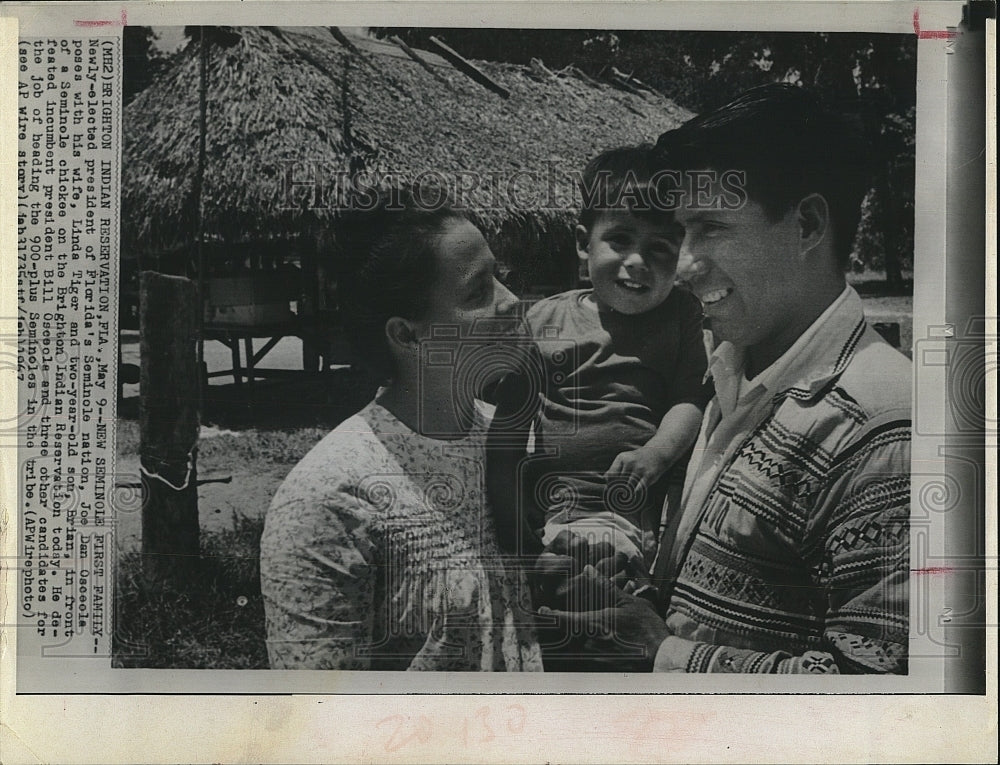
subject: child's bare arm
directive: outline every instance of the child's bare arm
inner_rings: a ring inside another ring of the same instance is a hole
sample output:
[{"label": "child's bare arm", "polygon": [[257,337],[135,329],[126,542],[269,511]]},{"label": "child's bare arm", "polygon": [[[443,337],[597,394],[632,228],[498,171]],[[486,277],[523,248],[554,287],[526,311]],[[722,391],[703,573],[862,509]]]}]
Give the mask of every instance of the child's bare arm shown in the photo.
[{"label": "child's bare arm", "polygon": [[673,406],[663,417],[655,435],[643,446],[637,449],[623,452],[618,455],[605,475],[608,479],[616,477],[624,478],[647,490],[692,446],[697,437],[702,417],[702,410],[693,403],[684,402]]}]

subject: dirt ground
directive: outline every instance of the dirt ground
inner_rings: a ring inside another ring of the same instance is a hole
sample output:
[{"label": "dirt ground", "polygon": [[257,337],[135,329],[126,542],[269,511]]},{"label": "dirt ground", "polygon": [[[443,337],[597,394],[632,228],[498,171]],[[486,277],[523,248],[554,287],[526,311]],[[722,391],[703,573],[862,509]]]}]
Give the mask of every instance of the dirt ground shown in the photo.
[{"label": "dirt ground", "polygon": [[[375,381],[344,367],[319,375],[257,381],[252,397],[245,385],[238,389],[231,377],[213,378],[204,404],[198,462],[199,478],[227,480],[203,484],[199,490],[199,516],[203,530],[232,529],[234,513],[252,519],[262,517],[275,491],[292,467],[331,429],[370,400],[376,387]],[[119,406],[117,462],[115,472],[117,483],[138,483],[139,474],[138,384],[124,386],[124,399]],[[907,352],[912,346],[912,297],[863,297],[866,312],[871,322],[897,322],[900,326],[900,348]],[[268,355],[261,366],[282,369],[302,369],[301,341],[285,337]],[[135,512],[118,511],[118,539],[121,550],[137,549],[142,535],[137,501]],[[205,358],[209,371],[231,369],[229,349],[219,342],[205,344]],[[122,362],[139,364],[138,332],[125,331],[122,337]]]},{"label": "dirt ground", "polygon": [[[237,448],[240,441],[251,441],[258,438],[258,432],[251,429],[231,435],[213,435],[213,428],[205,428],[202,433],[199,451],[198,468],[200,478],[230,478],[228,483],[206,483],[199,488],[199,520],[202,529],[220,531],[232,528],[234,513],[254,519],[262,517],[271,498],[284,478],[297,461],[327,432],[305,428],[297,434],[303,448],[288,452],[289,461],[283,456],[275,455],[273,459],[250,457]],[[141,521],[139,512],[118,512],[117,538],[122,550],[138,549],[141,539]],[[139,481],[139,457],[137,452],[120,454],[116,468],[117,481]],[[134,427],[134,423],[126,421],[119,424],[119,432]]]},{"label": "dirt ground", "polygon": [[[372,379],[343,367],[319,375],[256,381],[252,396],[247,385],[238,388],[231,377],[213,378],[206,394],[197,462],[198,478],[213,480],[199,487],[199,516],[203,530],[231,529],[234,513],[250,518],[261,518],[275,491],[292,467],[330,430],[369,401],[377,386]],[[139,385],[124,385],[124,398],[119,404],[115,479],[118,484],[139,483]],[[118,538],[121,550],[137,549],[142,535],[138,503],[119,503]],[[267,368],[301,369],[301,340],[287,337],[265,358]],[[209,371],[231,369],[230,351],[219,342],[206,342],[205,358]],[[127,332],[123,334],[122,363],[139,364],[138,332]]]}]

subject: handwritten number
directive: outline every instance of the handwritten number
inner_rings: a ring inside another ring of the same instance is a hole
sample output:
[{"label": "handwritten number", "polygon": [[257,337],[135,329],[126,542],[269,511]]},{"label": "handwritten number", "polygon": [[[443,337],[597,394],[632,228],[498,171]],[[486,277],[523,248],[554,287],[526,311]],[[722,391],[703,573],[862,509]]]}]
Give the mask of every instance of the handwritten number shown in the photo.
[{"label": "handwritten number", "polygon": [[406,718],[402,715],[393,715],[379,721],[375,726],[379,728],[388,723],[395,721],[396,725],[394,732],[385,743],[385,748],[387,752],[392,752],[398,750],[404,743],[396,741],[401,731],[402,726],[405,722]]},{"label": "handwritten number", "polygon": [[421,743],[425,743],[430,740],[432,733],[432,725],[431,720],[422,714],[418,719],[419,726],[416,736]]},{"label": "handwritten number", "polygon": [[488,707],[481,707],[476,711],[476,715],[481,718],[482,724],[486,732],[480,743],[485,743],[495,740],[495,735],[488,721],[489,711]]},{"label": "handwritten number", "polygon": [[507,707],[508,715],[507,728],[510,733],[516,734],[520,733],[524,730],[526,722],[526,713],[524,709],[521,705],[511,705]]},{"label": "handwritten number", "polygon": [[407,735],[403,730],[409,718],[403,715],[393,715],[377,722],[375,727],[381,727],[386,724],[396,722],[394,730],[384,745],[387,752],[395,752],[415,740],[425,744],[431,737],[431,720],[423,715],[419,716],[416,721],[415,729]]},{"label": "handwritten number", "polygon": [[[388,728],[390,732],[384,746],[386,752],[397,752],[415,741],[425,745],[433,736],[433,725],[431,719],[423,714],[414,718],[399,713],[382,719],[376,723],[376,728]],[[494,712],[488,707],[484,706],[477,709],[473,716],[462,717],[461,726],[462,743],[467,746],[471,743],[473,726],[481,726],[482,732],[475,743],[484,744],[494,741],[498,738],[491,719]],[[527,715],[523,705],[506,705],[503,726],[508,734],[519,734],[526,729]]]}]

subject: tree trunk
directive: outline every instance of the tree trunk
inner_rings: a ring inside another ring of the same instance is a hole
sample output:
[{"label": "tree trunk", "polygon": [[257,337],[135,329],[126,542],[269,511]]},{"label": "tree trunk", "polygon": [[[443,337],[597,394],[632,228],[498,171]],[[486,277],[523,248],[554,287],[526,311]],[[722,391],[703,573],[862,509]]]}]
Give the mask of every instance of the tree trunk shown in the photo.
[{"label": "tree trunk", "polygon": [[158,588],[171,582],[183,585],[195,568],[199,553],[199,530],[197,496],[196,461],[199,426],[199,385],[196,347],[198,302],[196,284],[189,279],[146,271],[140,275],[140,454],[144,495],[142,511],[142,541],[143,577],[147,585]]}]

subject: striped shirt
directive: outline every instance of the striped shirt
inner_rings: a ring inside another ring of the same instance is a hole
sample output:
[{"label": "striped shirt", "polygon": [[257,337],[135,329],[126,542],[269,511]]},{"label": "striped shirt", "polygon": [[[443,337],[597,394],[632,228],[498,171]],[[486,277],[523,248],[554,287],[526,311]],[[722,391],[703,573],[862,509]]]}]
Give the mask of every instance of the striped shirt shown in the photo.
[{"label": "striped shirt", "polygon": [[745,382],[741,352],[725,342],[713,354],[710,370],[718,394],[709,405],[686,480],[682,517],[666,558],[666,579],[673,583],[667,610],[667,624],[673,634],[659,648],[655,666],[658,671],[815,673],[906,672],[908,625],[911,375],[909,361],[883,341],[865,322],[860,297],[849,286],[779,360],[753,380]]}]

